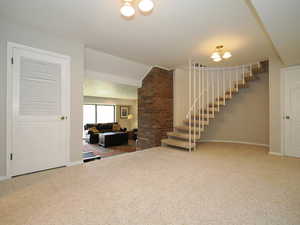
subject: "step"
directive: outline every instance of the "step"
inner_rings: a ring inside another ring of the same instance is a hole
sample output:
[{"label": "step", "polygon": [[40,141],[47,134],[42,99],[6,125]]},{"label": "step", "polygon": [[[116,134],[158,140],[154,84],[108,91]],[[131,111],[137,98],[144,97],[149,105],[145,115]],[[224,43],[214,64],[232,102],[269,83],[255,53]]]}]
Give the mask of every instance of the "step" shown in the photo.
[{"label": "step", "polygon": [[161,140],[161,143],[166,145],[182,148],[187,149],[196,147],[194,143],[189,144],[189,142],[187,141],[172,139],[165,139]]},{"label": "step", "polygon": [[[198,126],[200,125],[198,124],[206,126],[209,125],[209,121],[205,120],[191,119],[191,125],[193,126],[195,123],[197,127]],[[183,121],[185,125],[189,125],[189,120],[187,119]]]},{"label": "step", "polygon": [[[232,96],[228,95],[225,95],[225,100],[229,100],[232,99]],[[216,101],[221,100],[219,101],[223,101],[224,100],[224,96],[220,96],[219,98],[216,98]]]},{"label": "step", "polygon": [[[174,140],[174,138],[176,139],[189,140],[189,135],[188,133],[176,132],[168,132],[167,135],[168,137],[172,139],[173,138]],[[198,135],[197,137],[197,141],[199,139]],[[193,139],[193,135],[192,133],[192,137]]]},{"label": "step", "polygon": [[[238,84],[238,88],[240,89],[243,88],[248,88],[249,86],[245,81],[245,84],[241,83]],[[236,89],[237,85],[237,84],[235,84],[234,86]]]},{"label": "step", "polygon": [[214,108],[212,107],[218,108],[218,104],[216,103],[213,105],[211,102],[209,105],[209,108]]},{"label": "step", "polygon": [[[181,132],[183,132],[188,133],[189,131],[189,126],[187,125],[180,125],[182,126],[178,126],[174,127],[176,131]],[[193,134],[195,130],[195,133],[199,133],[199,127],[197,127],[191,126],[191,131]],[[203,132],[204,130],[204,128],[200,128],[200,131]]]},{"label": "step", "polygon": [[214,114],[202,113],[199,114],[191,115],[191,118],[194,119],[195,117],[196,120],[200,118],[201,120],[202,118],[207,119],[207,118],[211,119],[215,118]]},{"label": "step", "polygon": [[228,89],[225,93],[226,95],[230,95],[230,94],[231,93],[231,95],[233,95],[237,94],[239,92],[237,88],[231,88],[231,92],[230,91],[230,89]]},{"label": "step", "polygon": [[207,110],[208,109],[200,110],[201,114],[203,111],[203,113],[207,113],[207,112],[211,113],[216,112],[214,113],[219,112],[218,107],[211,107]]},{"label": "step", "polygon": [[[218,107],[218,101],[215,101],[214,105],[212,102],[211,104],[210,102],[209,107],[213,107],[213,105],[216,107]],[[219,101],[219,106],[225,106],[226,104],[223,100],[221,101]]]},{"label": "step", "polygon": [[259,72],[261,68],[261,63],[257,63],[259,64],[252,64],[252,72],[255,73]]},{"label": "step", "polygon": [[207,109],[201,109],[200,111],[196,110],[196,114],[198,111],[198,115],[199,113],[202,114],[208,114],[206,113],[214,114],[212,113],[216,112],[214,113],[219,112],[218,107],[209,107],[207,111]]},{"label": "step", "polygon": [[236,88],[229,88],[226,92],[226,94],[230,94],[230,90],[232,94],[237,93],[238,93],[238,89]]},{"label": "step", "polygon": [[237,82],[239,85],[246,83],[246,80],[244,83],[243,80],[237,80],[239,81],[235,81],[234,83],[236,86]]},{"label": "step", "polygon": [[244,77],[248,77],[251,76],[250,70],[245,72],[244,73]]},{"label": "step", "polygon": [[252,75],[253,76],[245,76],[244,78],[246,82],[251,81],[257,80],[257,77],[256,77]]},{"label": "step", "polygon": [[[219,112],[218,107],[219,106],[212,107],[212,106],[208,108],[208,111],[205,107],[205,109],[201,109],[200,112],[201,113],[210,113],[210,114],[214,112],[217,113],[215,112]],[[196,113],[198,112],[199,113],[198,109],[197,108]]]}]

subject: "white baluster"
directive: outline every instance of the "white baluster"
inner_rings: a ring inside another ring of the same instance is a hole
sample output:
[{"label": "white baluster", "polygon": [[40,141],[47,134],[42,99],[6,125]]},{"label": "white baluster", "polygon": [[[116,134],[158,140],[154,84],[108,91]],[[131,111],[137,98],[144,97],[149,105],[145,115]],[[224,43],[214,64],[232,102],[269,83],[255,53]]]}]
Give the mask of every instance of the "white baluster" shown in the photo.
[{"label": "white baluster", "polygon": [[243,84],[245,84],[245,65],[243,65],[242,68],[242,72]]},{"label": "white baluster", "polygon": [[[190,59],[189,64],[189,110],[191,109],[192,102],[191,104],[192,98],[192,89],[191,91],[192,85],[191,83],[192,79],[192,63]],[[189,113],[189,152],[191,152],[191,112],[190,110]]]},{"label": "white baluster", "polygon": [[230,72],[229,84],[230,94],[230,98],[232,98],[232,69]]},{"label": "white baluster", "polygon": [[208,71],[209,71],[207,68],[206,75],[206,84],[207,88],[206,86],[207,101],[207,103],[206,116],[208,123],[209,121],[209,80]]},{"label": "white baluster", "polygon": [[[201,83],[202,87],[201,88],[202,95],[201,96],[201,113],[202,113],[201,115],[205,114],[204,113],[204,92],[205,94],[204,89],[204,84],[205,86],[204,81],[204,67],[202,68],[201,79],[202,80]],[[201,120],[202,122],[202,119]]]},{"label": "white baluster", "polygon": [[223,105],[225,105],[225,93],[226,95],[225,86],[225,79],[226,81],[225,77],[226,79],[225,74],[226,76],[225,67],[223,70]]},{"label": "white baluster", "polygon": [[194,136],[193,138],[194,142],[194,146],[195,146],[196,134],[195,123],[196,125],[196,98],[197,100],[196,95],[196,64],[194,64],[194,104],[193,108],[194,114],[193,112],[194,117],[193,128],[194,132]]},{"label": "white baluster", "polygon": [[[215,81],[214,77],[215,73],[215,70],[213,70],[211,75],[212,77],[212,101],[210,102],[215,102]],[[212,108],[213,118],[215,114],[215,107],[212,107]]]},{"label": "white baluster", "polygon": [[[217,93],[218,97],[217,95],[218,100],[217,103],[218,107],[218,111],[220,111],[220,106],[219,102],[220,94],[220,75],[221,71],[219,69],[217,72],[218,77],[217,75]],[[213,101],[213,105],[214,103],[216,101]]]},{"label": "white baluster", "polygon": [[198,96],[199,94],[198,99],[198,110],[199,122],[198,126],[199,124],[199,133],[198,135],[200,140],[201,128],[200,118],[201,112],[201,99],[200,101],[201,95],[201,68],[199,64],[198,69],[199,72],[198,77],[198,91],[199,89]]},{"label": "white baluster", "polygon": [[239,79],[238,76],[239,78],[238,74],[239,76],[239,69],[237,66],[236,73],[236,84],[235,87],[236,85],[235,89],[236,87],[238,93],[239,90],[238,83]]}]

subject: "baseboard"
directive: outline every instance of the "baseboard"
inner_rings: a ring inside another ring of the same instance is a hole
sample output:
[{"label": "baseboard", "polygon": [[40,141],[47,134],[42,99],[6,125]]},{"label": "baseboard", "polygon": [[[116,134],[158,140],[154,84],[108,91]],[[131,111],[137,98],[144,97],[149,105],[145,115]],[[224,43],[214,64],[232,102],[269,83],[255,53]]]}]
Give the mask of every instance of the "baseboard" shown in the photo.
[{"label": "baseboard", "polygon": [[81,161],[68,162],[66,166],[69,167],[83,164],[83,160],[79,160]]},{"label": "baseboard", "polygon": [[270,155],[280,156],[284,156],[283,155],[282,153],[274,152],[269,152]]},{"label": "baseboard", "polygon": [[235,141],[231,140],[200,140],[200,142],[214,142],[219,143],[217,142],[222,143],[222,142],[225,143],[230,143],[241,144],[252,145],[256,146],[269,147],[269,145],[265,144],[258,143],[248,142]]},{"label": "baseboard", "polygon": [[4,176],[0,176],[0,181],[2,181],[10,179],[12,177]]}]

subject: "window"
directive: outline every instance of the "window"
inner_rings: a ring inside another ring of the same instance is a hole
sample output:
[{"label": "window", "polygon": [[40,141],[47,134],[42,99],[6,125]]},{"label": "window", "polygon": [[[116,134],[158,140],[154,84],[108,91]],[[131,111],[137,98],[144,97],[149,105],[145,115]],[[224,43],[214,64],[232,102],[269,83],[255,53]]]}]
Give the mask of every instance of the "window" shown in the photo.
[{"label": "window", "polygon": [[115,122],[115,106],[113,105],[107,105],[93,104],[83,105],[83,125],[87,124],[88,123],[110,123]]},{"label": "window", "polygon": [[97,105],[97,123],[108,123],[115,122],[115,106],[111,105]]},{"label": "window", "polygon": [[95,110],[95,105],[84,105],[83,108],[83,123],[84,125],[90,123],[95,123],[96,121],[95,116],[96,108]]}]

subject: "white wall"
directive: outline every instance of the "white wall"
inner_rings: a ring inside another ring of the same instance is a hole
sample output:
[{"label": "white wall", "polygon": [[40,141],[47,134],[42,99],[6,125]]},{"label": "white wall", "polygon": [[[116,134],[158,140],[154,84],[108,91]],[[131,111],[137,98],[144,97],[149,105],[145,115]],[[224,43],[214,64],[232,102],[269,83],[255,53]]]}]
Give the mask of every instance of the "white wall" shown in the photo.
[{"label": "white wall", "polygon": [[188,112],[189,96],[188,88],[189,84],[189,76],[188,71],[181,69],[176,69],[174,72],[173,80],[174,100],[174,126],[176,126],[181,125],[183,120],[184,120],[187,113]]},{"label": "white wall", "polygon": [[6,94],[6,61],[7,41],[13,42],[33,47],[71,56],[71,126],[70,149],[70,155],[71,161],[77,161],[81,160],[81,153],[82,119],[82,89],[84,73],[84,45],[70,40],[66,40],[29,28],[25,28],[24,26],[20,26],[1,20],[0,23],[0,29],[1,33],[0,38],[0,86],[0,154],[0,176],[6,176]]},{"label": "white wall", "polygon": [[270,76],[269,85],[270,89],[269,90],[270,102],[269,106],[270,116],[270,152],[278,153],[282,153],[281,144],[281,123],[282,119],[281,114],[281,91],[280,75],[280,71],[284,66],[278,57],[274,56],[269,59],[269,78]]}]

